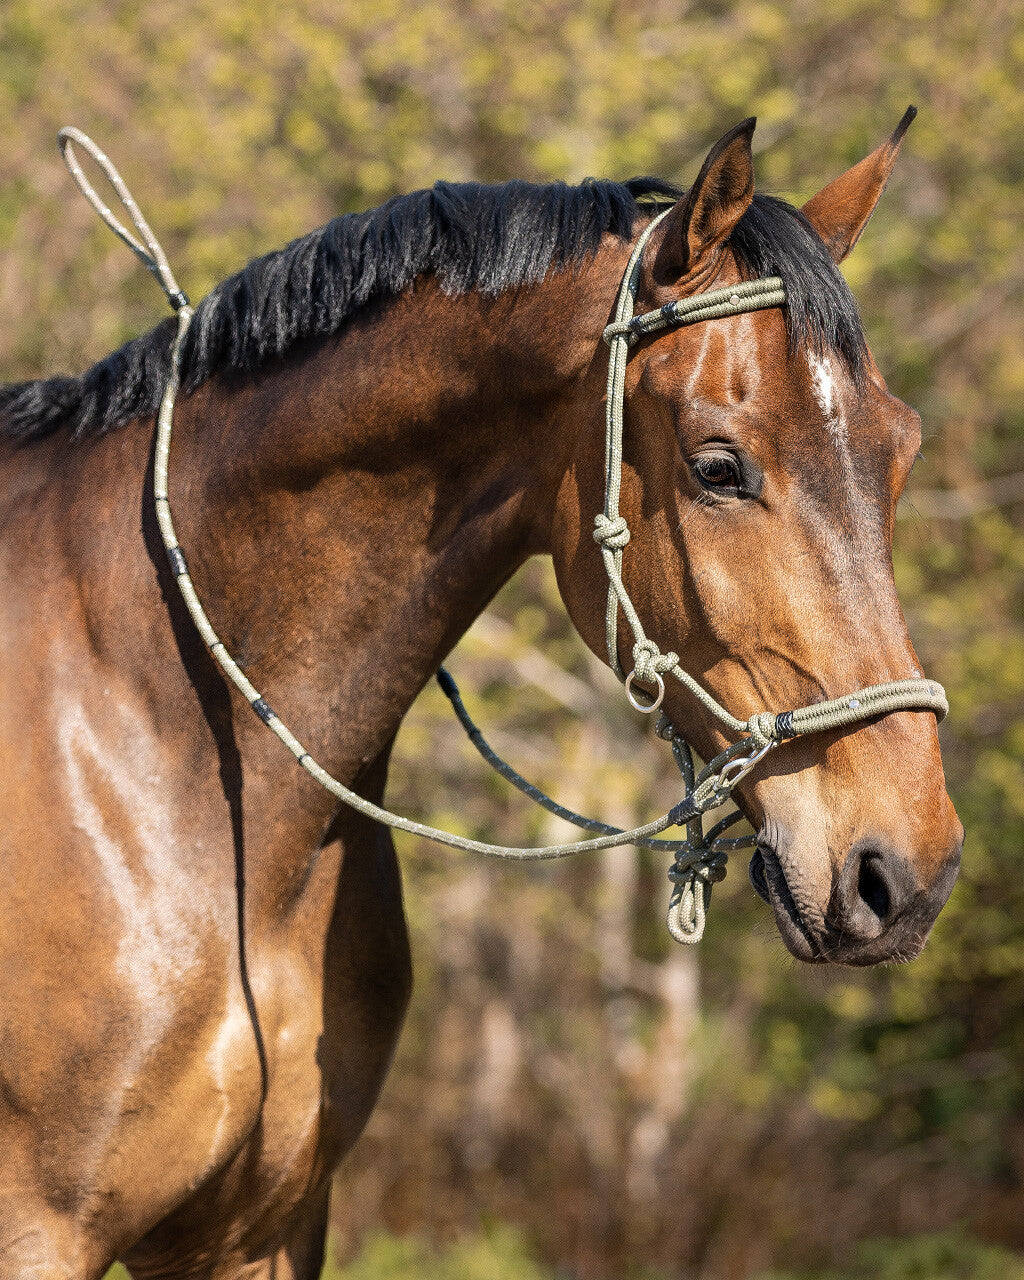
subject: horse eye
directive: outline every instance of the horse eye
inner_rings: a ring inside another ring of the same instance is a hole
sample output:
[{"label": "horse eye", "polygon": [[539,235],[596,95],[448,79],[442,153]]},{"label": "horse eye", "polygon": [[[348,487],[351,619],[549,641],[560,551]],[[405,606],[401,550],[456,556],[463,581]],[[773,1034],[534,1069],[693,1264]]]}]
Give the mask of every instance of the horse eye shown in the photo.
[{"label": "horse eye", "polygon": [[741,488],[741,478],[738,463],[727,454],[705,454],[696,458],[692,465],[697,478],[704,487],[721,492],[738,492]]}]

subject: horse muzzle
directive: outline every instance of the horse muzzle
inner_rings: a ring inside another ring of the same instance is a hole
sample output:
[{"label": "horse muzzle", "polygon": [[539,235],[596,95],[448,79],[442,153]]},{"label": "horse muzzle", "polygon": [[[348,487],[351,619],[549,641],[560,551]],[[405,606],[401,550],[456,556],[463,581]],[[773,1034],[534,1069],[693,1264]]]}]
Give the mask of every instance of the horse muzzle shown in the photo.
[{"label": "horse muzzle", "polygon": [[938,914],[950,896],[959,868],[964,833],[956,819],[949,850],[935,862],[930,874],[923,874],[912,859],[882,839],[860,839],[833,868],[830,890],[822,903],[819,876],[811,873],[795,841],[763,827],[750,866],[749,875],[756,893],[772,907],[781,938],[794,956],[808,963],[836,963],[854,966],[910,961],[920,953]]}]

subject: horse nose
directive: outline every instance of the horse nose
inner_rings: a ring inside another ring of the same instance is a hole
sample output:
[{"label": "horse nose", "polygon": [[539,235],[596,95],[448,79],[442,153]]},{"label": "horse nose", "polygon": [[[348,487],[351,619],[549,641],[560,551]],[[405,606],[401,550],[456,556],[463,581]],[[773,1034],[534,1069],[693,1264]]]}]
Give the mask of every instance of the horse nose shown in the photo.
[{"label": "horse nose", "polygon": [[894,959],[910,959],[919,952],[938,913],[950,895],[959,868],[963,833],[957,822],[957,837],[928,880],[921,881],[913,862],[882,840],[866,840],[851,849],[836,880],[826,920],[834,940],[830,950],[830,959],[859,966]]},{"label": "horse nose", "polygon": [[836,881],[829,922],[839,937],[850,941],[868,943],[879,937],[902,916],[921,889],[907,859],[880,840],[862,842],[851,850]]}]

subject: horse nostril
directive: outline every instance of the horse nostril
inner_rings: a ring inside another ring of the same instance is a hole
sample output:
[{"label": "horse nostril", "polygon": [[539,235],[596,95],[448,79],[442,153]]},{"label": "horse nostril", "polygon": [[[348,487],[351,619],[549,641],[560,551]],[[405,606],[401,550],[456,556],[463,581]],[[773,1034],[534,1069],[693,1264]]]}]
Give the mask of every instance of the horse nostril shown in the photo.
[{"label": "horse nostril", "polygon": [[836,882],[830,922],[836,930],[850,939],[865,942],[876,939],[891,926],[913,897],[916,890],[913,875],[905,859],[879,842],[873,842],[850,851]]},{"label": "horse nostril", "polygon": [[752,886],[759,897],[767,904],[771,905],[771,900],[765,864],[764,854],[760,848],[756,848],[749,864],[748,873]]},{"label": "horse nostril", "polygon": [[861,859],[857,883],[858,896],[861,900],[879,920],[884,923],[890,914],[891,898],[888,886],[878,869],[880,860],[878,855],[867,853]]}]

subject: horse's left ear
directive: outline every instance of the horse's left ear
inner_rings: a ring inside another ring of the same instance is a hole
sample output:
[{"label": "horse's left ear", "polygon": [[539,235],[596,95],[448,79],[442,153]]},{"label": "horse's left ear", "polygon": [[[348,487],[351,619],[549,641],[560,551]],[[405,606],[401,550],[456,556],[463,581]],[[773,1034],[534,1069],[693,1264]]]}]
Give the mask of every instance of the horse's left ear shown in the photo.
[{"label": "horse's left ear", "polygon": [[903,137],[918,112],[911,105],[892,134],[880,147],[821,190],[804,205],[802,211],[825,244],[837,264],[846,257],[861,235],[883,192],[894,167]]}]

